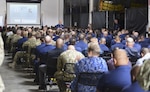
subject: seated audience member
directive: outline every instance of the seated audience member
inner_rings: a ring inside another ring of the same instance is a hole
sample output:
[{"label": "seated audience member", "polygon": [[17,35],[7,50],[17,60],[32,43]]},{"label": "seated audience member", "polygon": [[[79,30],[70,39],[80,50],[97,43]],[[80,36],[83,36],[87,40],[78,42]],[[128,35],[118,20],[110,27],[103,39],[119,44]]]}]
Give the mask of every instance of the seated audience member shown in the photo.
[{"label": "seated audience member", "polygon": [[140,55],[137,49],[134,48],[134,42],[133,38],[129,37],[130,38],[127,38],[126,44],[126,48],[125,49],[129,58],[130,61],[132,62],[136,62],[137,60],[140,56]]},{"label": "seated audience member", "polygon": [[[18,61],[22,58],[26,57],[26,59],[30,57],[27,56],[28,53],[24,53],[24,51],[18,51],[15,55],[13,59],[13,62],[8,65],[12,68],[16,68],[14,67],[16,66]],[[23,43],[22,48],[25,48],[27,46],[30,48],[36,45],[36,41],[35,34],[34,32],[30,33],[28,35],[28,40],[27,41]],[[27,60],[27,62],[28,62],[28,61]]]},{"label": "seated audience member", "polygon": [[106,45],[106,39],[105,38],[101,38],[100,41],[100,45],[99,45],[102,51],[107,52],[109,52],[109,49]]},{"label": "seated audience member", "polygon": [[[46,79],[45,80],[46,76],[44,75],[52,75],[53,76],[56,71],[57,70],[48,66],[50,65],[44,64],[43,64],[39,66],[39,89],[41,90],[42,89],[46,89],[46,85],[45,81]],[[64,43],[62,39],[58,38],[56,42],[56,48],[52,50],[51,49],[48,53],[48,57],[52,59],[51,60],[53,59],[51,58],[56,58],[64,51],[63,47]],[[52,61],[47,61],[47,62],[51,62]],[[50,66],[52,66],[51,64]]]},{"label": "seated audience member", "polygon": [[147,39],[146,39],[144,35],[142,35],[139,37],[139,41],[138,39],[140,46],[141,44],[142,49],[143,47],[147,48],[149,44]]},{"label": "seated audience member", "polygon": [[39,57],[40,59],[40,63],[46,63],[44,61],[46,60],[42,60],[46,58],[40,56],[45,56],[46,55],[48,51],[52,50],[56,47],[52,45],[52,38],[49,36],[45,36],[45,41],[46,45],[39,50],[40,57]]},{"label": "seated audience member", "polygon": [[135,42],[134,47],[138,52],[140,52],[142,47],[139,43],[140,42]]},{"label": "seated audience member", "polygon": [[[98,45],[98,39],[95,37],[94,37],[90,39],[90,42],[97,43]],[[100,54],[104,53],[103,52],[101,48],[100,49]]]},{"label": "seated audience member", "polygon": [[101,79],[100,79],[98,84],[97,87],[97,92],[105,92],[107,88],[108,89],[110,88],[113,89],[111,88],[117,89],[121,89],[131,84],[131,78],[130,73],[131,67],[128,66],[129,59],[128,58],[125,50],[120,49],[116,49],[113,54],[114,66],[115,64],[116,69],[115,69],[104,74]]},{"label": "seated audience member", "polygon": [[[111,59],[107,61],[108,69],[110,70],[114,70],[116,68],[114,64],[113,55],[111,54],[112,59],[111,57]],[[128,64],[131,68],[132,66],[131,62],[130,61]],[[118,49],[120,48],[115,48],[113,52],[112,53],[117,49]]]},{"label": "seated audience member", "polygon": [[150,64],[150,60],[146,60],[142,66],[136,66],[132,69],[131,73],[132,77],[132,83],[133,81],[132,85],[129,86],[124,88],[121,92],[150,92],[150,82],[149,84],[150,80],[150,75],[149,77],[150,73],[150,69],[149,68]]},{"label": "seated audience member", "polygon": [[69,42],[69,45],[73,45],[77,51],[82,52],[82,49],[81,48],[76,46],[75,43],[76,45],[76,39],[75,38],[71,38]]},{"label": "seated audience member", "polygon": [[[71,74],[66,73],[63,71],[64,69],[65,64],[68,63],[77,63],[78,59],[77,61],[78,57],[80,59],[84,58],[84,55],[81,53],[75,50],[75,47],[73,45],[69,45],[68,48],[69,49],[65,51],[58,57],[57,64],[57,70],[55,74],[54,75],[55,79],[56,77],[58,87],[59,87],[60,92],[66,92],[66,87],[67,89],[65,82],[66,81],[72,81],[74,78],[75,77]],[[71,68],[72,70],[72,67]]]},{"label": "seated audience member", "polygon": [[85,38],[84,34],[80,34],[79,37],[79,41],[77,42],[76,43],[75,47],[80,47],[81,49],[81,51],[87,50],[88,44],[87,46],[87,42],[86,44],[84,40],[85,40]]},{"label": "seated audience member", "polygon": [[23,43],[27,41],[28,39],[28,32],[27,31],[23,31],[22,34],[22,38],[18,40],[17,45],[17,51],[23,51],[23,48],[22,47]]},{"label": "seated audience member", "polygon": [[125,47],[121,42],[121,38],[118,36],[116,36],[114,40],[115,42],[115,44],[111,46],[111,47],[112,52],[115,48],[124,49]]},{"label": "seated audience member", "polygon": [[[77,84],[77,79],[78,81],[77,76],[80,74],[78,73],[87,72],[93,73],[98,72],[104,72],[108,71],[107,65],[105,60],[103,58],[99,57],[100,53],[100,49],[98,44],[96,43],[91,43],[93,42],[89,43],[88,50],[88,57],[86,58],[84,58],[78,61],[75,66],[75,71],[76,77],[73,82],[71,86],[71,90],[72,88],[73,92],[76,92],[75,90],[76,90],[75,88]],[[77,92],[90,92],[96,92],[96,87],[92,86],[87,86],[79,84],[78,87]]]},{"label": "seated audience member", "polygon": [[140,65],[142,65],[144,60],[150,59],[150,50],[147,48],[142,48],[141,52],[141,56],[143,56],[137,60],[136,65],[142,66]]},{"label": "seated audience member", "polygon": [[39,48],[36,47],[37,50],[38,48],[37,53],[37,60],[39,61],[34,62],[34,66],[36,75],[35,78],[35,82],[38,82],[39,80],[39,67],[41,64],[45,64],[46,58],[46,56],[47,52],[52,50],[56,47],[52,45],[51,46],[51,42],[52,40],[50,36],[45,36],[45,44],[42,44],[37,47]]},{"label": "seated audience member", "polygon": [[110,47],[112,38],[110,34],[109,36],[108,30],[107,30],[103,32],[102,37],[104,37],[106,40],[106,44],[109,48]]}]

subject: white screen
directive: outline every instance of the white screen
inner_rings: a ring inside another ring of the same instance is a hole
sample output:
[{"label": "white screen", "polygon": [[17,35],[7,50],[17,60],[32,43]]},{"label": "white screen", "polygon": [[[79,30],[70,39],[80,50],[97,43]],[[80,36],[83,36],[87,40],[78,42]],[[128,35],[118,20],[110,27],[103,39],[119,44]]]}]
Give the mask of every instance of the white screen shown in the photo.
[{"label": "white screen", "polygon": [[7,3],[7,23],[8,25],[11,24],[9,25],[14,24],[38,24],[36,25],[40,24],[40,3]]}]

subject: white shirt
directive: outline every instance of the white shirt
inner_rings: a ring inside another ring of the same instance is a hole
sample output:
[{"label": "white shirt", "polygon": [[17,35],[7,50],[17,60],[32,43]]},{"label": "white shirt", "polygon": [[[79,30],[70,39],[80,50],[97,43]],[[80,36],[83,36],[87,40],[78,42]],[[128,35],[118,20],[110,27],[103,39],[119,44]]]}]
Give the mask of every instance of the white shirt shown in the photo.
[{"label": "white shirt", "polygon": [[136,65],[141,66],[142,65],[144,60],[150,59],[150,53],[148,53],[141,58],[137,60]]}]

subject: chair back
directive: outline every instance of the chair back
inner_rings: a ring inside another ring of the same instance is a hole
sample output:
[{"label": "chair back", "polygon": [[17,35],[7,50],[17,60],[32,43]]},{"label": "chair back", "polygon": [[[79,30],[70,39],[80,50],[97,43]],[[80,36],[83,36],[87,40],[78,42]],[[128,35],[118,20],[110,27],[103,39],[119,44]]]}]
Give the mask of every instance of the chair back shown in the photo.
[{"label": "chair back", "polygon": [[122,88],[123,87],[108,87],[103,91],[106,92],[121,92]]},{"label": "chair back", "polygon": [[77,83],[78,84],[79,83],[83,85],[90,86],[96,86],[98,82],[98,80],[102,77],[103,73],[103,72],[90,73],[88,72],[83,72],[79,74],[77,78],[78,78]]}]

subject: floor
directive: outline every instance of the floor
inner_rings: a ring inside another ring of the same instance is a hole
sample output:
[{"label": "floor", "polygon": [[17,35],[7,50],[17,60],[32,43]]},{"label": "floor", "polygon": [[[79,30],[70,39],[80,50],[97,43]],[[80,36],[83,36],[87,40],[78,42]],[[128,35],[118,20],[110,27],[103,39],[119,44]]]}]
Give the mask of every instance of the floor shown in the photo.
[{"label": "floor", "polygon": [[[34,80],[33,75],[30,75],[32,74],[28,71],[30,70],[20,69],[15,69],[15,70],[9,67],[8,66],[9,62],[11,62],[11,56],[7,55],[5,55],[5,59],[3,64],[0,68],[0,73],[5,86],[5,88],[4,92],[42,92],[38,90],[38,85],[37,85],[32,81]],[[59,92],[58,89],[58,87],[56,86],[51,86],[53,87],[48,87],[49,91],[46,92]]]}]

